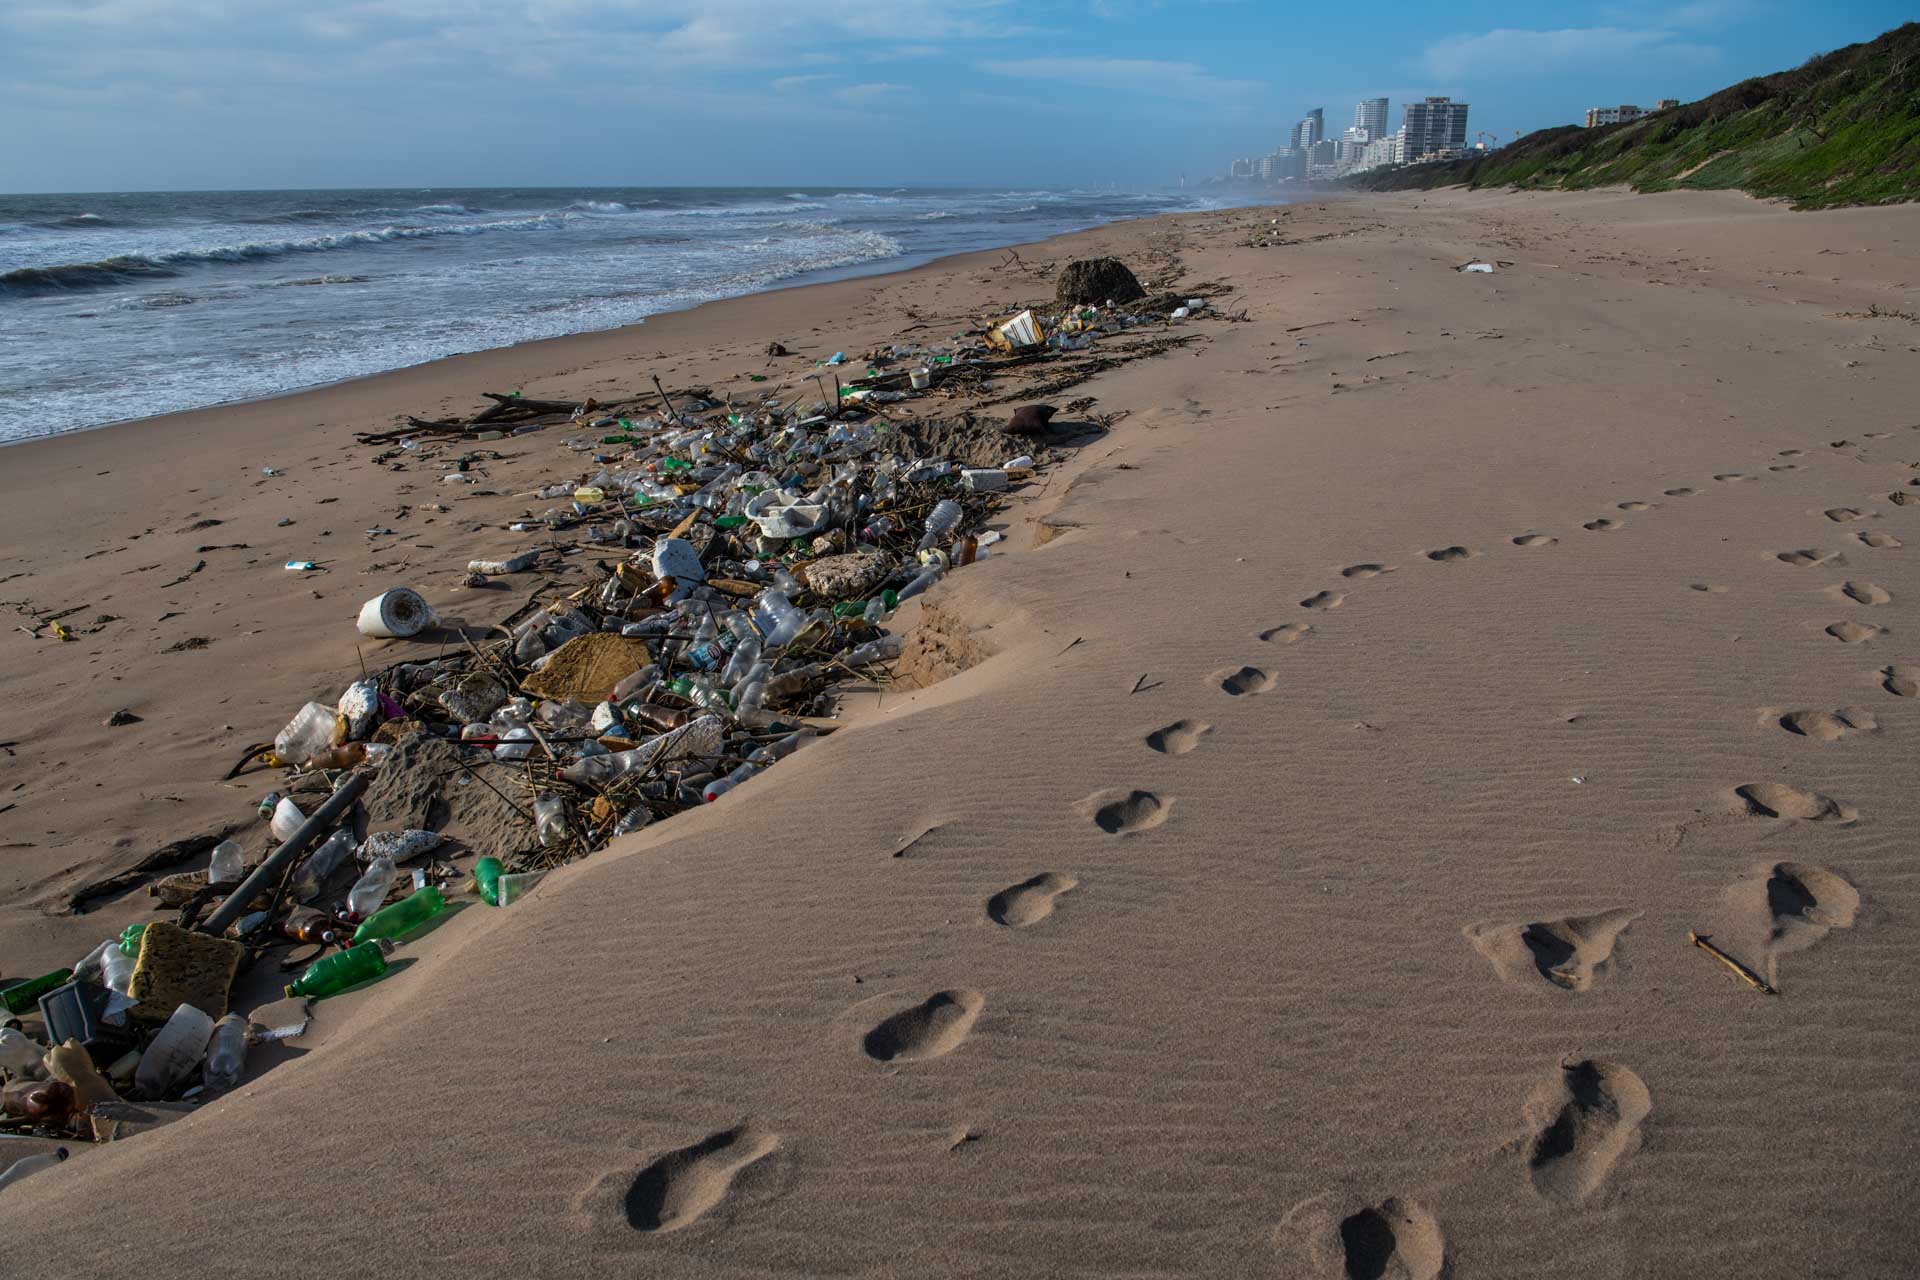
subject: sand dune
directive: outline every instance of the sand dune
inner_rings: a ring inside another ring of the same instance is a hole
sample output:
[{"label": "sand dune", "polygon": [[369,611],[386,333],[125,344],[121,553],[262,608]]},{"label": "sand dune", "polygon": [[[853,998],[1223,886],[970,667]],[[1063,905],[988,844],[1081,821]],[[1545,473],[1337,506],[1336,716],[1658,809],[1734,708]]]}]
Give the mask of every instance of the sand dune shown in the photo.
[{"label": "sand dune", "polygon": [[[1010,551],[951,577],[920,612],[975,663],[946,680],[848,709],[851,726],[708,807],[553,875],[506,912],[466,909],[417,945],[394,978],[319,1008],[297,1050],[219,1103],[166,1130],[79,1157],[0,1197],[7,1256],[25,1275],[257,1274],[264,1258],[409,1275],[1849,1276],[1909,1275],[1920,886],[1911,869],[1920,508],[1891,500],[1920,464],[1920,241],[1910,209],[1795,214],[1737,197],[1425,193],[1302,206],[1286,213],[1287,247],[1253,248],[1278,211],[1191,216],[1093,232],[1022,253],[1045,262],[1095,249],[1176,256],[1186,281],[1230,283],[1246,322],[1207,321],[1202,342],[1089,385],[1099,412],[1128,415],[1013,508]],[[13,496],[6,570],[54,582],[73,600],[117,580],[76,556],[143,528],[280,556],[271,517],[322,518],[237,476],[243,462],[332,458],[349,426],[367,426],[520,372],[530,391],[735,376],[768,337],[800,333],[818,346],[877,340],[915,313],[942,322],[1047,291],[986,259],[723,305],[635,330],[499,353],[243,410],[224,410],[6,453]],[[227,595],[160,624],[165,592],[100,609],[140,619],[142,647],[9,645],[6,671],[25,788],[10,838],[7,971],[71,956],[112,914],[85,926],[39,910],[83,877],[248,800],[205,779],[238,740],[357,667],[341,618],[362,597],[358,576],[294,601],[275,564],[216,579]],[[226,455],[217,494],[103,476],[129,506],[49,535],[60,494],[151,442],[166,477]],[[331,520],[337,538],[397,501],[363,451],[314,479],[354,518]],[[448,519],[409,564],[431,567],[500,540]],[[166,575],[187,555],[178,541],[101,557]],[[1687,941],[1704,932],[1782,993],[1769,997]],[[114,704],[148,716],[129,730],[92,728]],[[210,513],[244,529],[173,534]],[[1489,276],[1453,269],[1475,257],[1513,264]]]}]

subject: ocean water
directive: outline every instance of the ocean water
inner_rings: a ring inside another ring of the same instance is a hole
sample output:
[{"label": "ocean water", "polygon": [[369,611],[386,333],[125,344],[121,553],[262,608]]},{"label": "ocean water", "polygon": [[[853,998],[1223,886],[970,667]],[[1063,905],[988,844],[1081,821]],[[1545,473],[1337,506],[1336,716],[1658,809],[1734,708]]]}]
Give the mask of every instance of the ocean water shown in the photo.
[{"label": "ocean water", "polygon": [[1123,219],[1216,206],[1218,194],[1052,190],[635,188],[631,189],[442,189],[0,196],[0,444],[160,413],[252,398],[524,341],[626,325],[660,312],[803,280],[889,270],[951,253],[1025,241]]}]

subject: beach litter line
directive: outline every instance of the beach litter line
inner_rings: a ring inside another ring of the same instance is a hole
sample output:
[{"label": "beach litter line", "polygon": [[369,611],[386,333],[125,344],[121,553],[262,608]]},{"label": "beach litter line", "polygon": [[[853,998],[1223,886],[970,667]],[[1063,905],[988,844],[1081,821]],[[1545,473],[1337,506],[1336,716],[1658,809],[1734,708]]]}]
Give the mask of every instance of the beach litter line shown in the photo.
[{"label": "beach litter line", "polygon": [[[899,342],[865,353],[866,373],[853,377],[844,353],[804,375],[803,390],[755,388],[751,402],[662,386],[602,404],[489,393],[480,413],[355,437],[417,467],[448,445],[568,428],[566,474],[528,494],[548,508],[506,526],[522,543],[467,564],[461,589],[521,578],[532,588],[484,637],[444,625],[413,586],[389,586],[358,609],[357,632],[402,656],[301,707],[271,740],[248,745],[226,778],[277,768],[285,777],[239,825],[173,842],[132,869],[72,894],[76,911],[140,887],[169,914],[105,940],[70,967],[1,987],[0,1135],[119,1141],[169,1122],[245,1079],[248,1047],[301,1034],[308,1003],[385,978],[391,954],[464,899],[502,910],[526,895],[546,873],[659,821],[726,798],[796,751],[835,731],[834,702],[850,686],[879,689],[917,674],[909,638],[888,629],[898,608],[993,554],[1003,535],[988,524],[1088,426],[1057,422],[1054,405],[1025,403],[1003,421],[980,421],[973,409],[1050,394],[1114,366],[1179,347],[1199,335],[1165,330],[1209,311],[1204,289],[1149,297],[1122,263],[1096,259],[1061,272],[1053,306],[1020,309],[939,344]],[[265,964],[280,971],[286,1000],[231,1009],[236,978]],[[904,400],[973,402],[955,419],[888,414]],[[467,479],[499,454],[463,452],[446,479]],[[593,563],[584,587],[553,580],[585,558]],[[206,869],[150,875],[204,856]],[[307,574],[324,566],[296,559],[286,569]]]}]

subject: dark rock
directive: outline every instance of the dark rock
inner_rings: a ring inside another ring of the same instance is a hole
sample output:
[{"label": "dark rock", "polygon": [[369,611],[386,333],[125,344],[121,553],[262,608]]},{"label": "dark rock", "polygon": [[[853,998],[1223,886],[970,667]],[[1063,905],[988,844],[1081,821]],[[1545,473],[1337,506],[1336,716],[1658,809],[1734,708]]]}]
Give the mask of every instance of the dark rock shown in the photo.
[{"label": "dark rock", "polygon": [[1098,305],[1111,301],[1116,303],[1127,302],[1145,295],[1145,291],[1135,276],[1125,264],[1114,258],[1098,258],[1070,262],[1061,272],[1056,285],[1056,303],[1061,306]]},{"label": "dark rock", "polygon": [[776,341],[768,344],[764,353],[771,357],[782,357],[789,354],[787,349],[780,343]]},{"label": "dark rock", "polygon": [[129,725],[141,722],[143,718],[126,709],[122,709],[115,712],[102,723],[106,727],[117,727]]},{"label": "dark rock", "polygon": [[1045,435],[1051,420],[1058,411],[1054,406],[1043,404],[1022,406],[1015,411],[1007,427],[1008,432],[1021,435]]}]

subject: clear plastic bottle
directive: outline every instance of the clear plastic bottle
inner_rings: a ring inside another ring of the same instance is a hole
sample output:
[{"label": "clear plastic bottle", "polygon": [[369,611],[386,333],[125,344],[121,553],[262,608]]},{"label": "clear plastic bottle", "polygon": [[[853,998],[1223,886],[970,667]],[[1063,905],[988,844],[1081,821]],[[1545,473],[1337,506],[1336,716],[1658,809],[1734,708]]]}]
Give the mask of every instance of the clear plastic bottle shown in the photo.
[{"label": "clear plastic bottle", "polygon": [[963,514],[960,504],[952,499],[941,499],[929,514],[922,539],[917,549],[924,550],[943,542],[948,534],[957,526]]},{"label": "clear plastic bottle", "polygon": [[334,832],[321,846],[308,856],[296,871],[292,896],[298,902],[308,902],[320,893],[326,883],[353,852],[355,844],[351,830],[343,828]]},{"label": "clear plastic bottle", "polygon": [[130,984],[136,964],[135,958],[126,954],[117,942],[102,953],[101,958],[103,985],[124,996],[130,995]]},{"label": "clear plastic bottle", "polygon": [[707,783],[702,792],[703,801],[711,803],[727,793],[760,771],[759,765],[750,762],[743,764],[728,774]]},{"label": "clear plastic bottle", "polygon": [[306,821],[306,815],[290,797],[283,797],[275,807],[270,822],[270,831],[275,839],[283,842],[291,838]]},{"label": "clear plastic bottle", "polygon": [[900,589],[897,596],[898,601],[904,601],[924,592],[937,583],[945,573],[938,563],[928,566],[906,586]]},{"label": "clear plastic bottle", "polygon": [[536,797],[533,808],[538,839],[543,847],[552,847],[564,843],[572,834],[567,818],[564,801],[559,796],[544,791]]},{"label": "clear plastic bottle", "polygon": [[213,848],[207,875],[209,883],[216,884],[236,883],[241,880],[245,870],[244,851],[238,842],[224,839]]},{"label": "clear plastic bottle", "polygon": [[730,689],[737,687],[752,668],[760,662],[763,648],[758,637],[751,637],[738,643],[721,674],[721,685]]},{"label": "clear plastic bottle", "polygon": [[372,860],[367,870],[351,888],[347,896],[348,911],[355,917],[363,919],[377,911],[385,899],[396,877],[396,867],[391,857],[382,854]]},{"label": "clear plastic bottle", "polygon": [[229,1012],[215,1023],[209,1044],[202,1078],[208,1088],[223,1091],[233,1088],[238,1083],[244,1068],[248,1043],[246,1017],[236,1012]]},{"label": "clear plastic bottle", "polygon": [[888,635],[865,643],[851,650],[844,659],[847,666],[855,668],[875,662],[891,660],[899,656],[903,647],[902,637],[894,635]]}]

